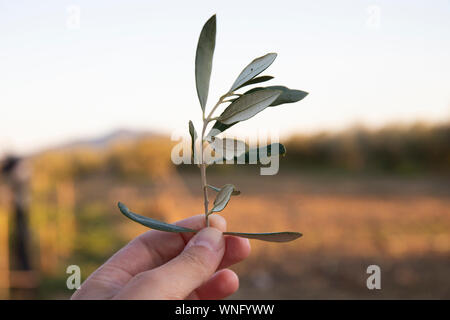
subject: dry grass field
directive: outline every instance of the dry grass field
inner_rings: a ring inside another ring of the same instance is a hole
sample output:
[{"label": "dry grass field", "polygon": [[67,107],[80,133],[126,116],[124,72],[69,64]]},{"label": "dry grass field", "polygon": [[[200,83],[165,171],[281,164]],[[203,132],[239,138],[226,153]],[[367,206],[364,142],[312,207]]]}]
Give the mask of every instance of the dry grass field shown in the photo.
[{"label": "dry grass field", "polygon": [[[281,173],[277,176],[258,176],[212,177],[219,184],[225,179],[233,181],[242,190],[242,197],[233,199],[225,213],[230,229],[241,231],[279,231],[289,229],[302,232],[305,236],[289,244],[276,244],[252,241],[252,256],[236,269],[241,276],[241,289],[233,298],[276,298],[294,299],[303,298],[340,299],[355,298],[450,298],[450,209],[450,186],[447,180],[412,178],[379,178]],[[372,264],[380,265],[382,274],[382,289],[373,291],[366,288],[366,267]]]}]

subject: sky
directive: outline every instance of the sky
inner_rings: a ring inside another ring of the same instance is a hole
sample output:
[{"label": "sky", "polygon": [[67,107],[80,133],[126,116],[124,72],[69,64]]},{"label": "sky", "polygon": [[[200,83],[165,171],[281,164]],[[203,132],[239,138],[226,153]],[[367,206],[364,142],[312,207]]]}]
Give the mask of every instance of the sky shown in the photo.
[{"label": "sky", "polygon": [[72,140],[99,136],[118,129],[149,130],[170,134],[176,130],[187,130],[188,120],[193,120],[199,131],[201,114],[195,87],[194,64],[198,36],[203,25],[212,14],[217,13],[217,35],[208,103],[209,108],[226,92],[242,69],[252,60],[269,52],[278,52],[277,60],[263,73],[276,77],[269,83],[307,91],[311,93],[301,102],[267,109],[253,118],[230,129],[231,133],[243,134],[249,130],[273,127],[283,136],[298,132],[308,133],[324,130],[339,130],[357,124],[378,127],[388,123],[441,122],[450,120],[450,0],[422,1],[334,1],[330,0],[302,1],[191,1],[88,1],[72,0],[12,1],[0,0],[0,152],[9,151],[28,153]]}]

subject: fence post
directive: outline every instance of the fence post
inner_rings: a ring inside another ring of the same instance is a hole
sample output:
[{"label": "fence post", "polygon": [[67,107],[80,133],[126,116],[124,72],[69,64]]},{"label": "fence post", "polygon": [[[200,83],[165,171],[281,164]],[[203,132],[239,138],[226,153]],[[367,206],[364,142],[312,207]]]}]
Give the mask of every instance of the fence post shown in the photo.
[{"label": "fence post", "polygon": [[9,242],[8,244],[9,236],[8,211],[0,208],[0,299],[9,299],[10,282],[9,261]]}]

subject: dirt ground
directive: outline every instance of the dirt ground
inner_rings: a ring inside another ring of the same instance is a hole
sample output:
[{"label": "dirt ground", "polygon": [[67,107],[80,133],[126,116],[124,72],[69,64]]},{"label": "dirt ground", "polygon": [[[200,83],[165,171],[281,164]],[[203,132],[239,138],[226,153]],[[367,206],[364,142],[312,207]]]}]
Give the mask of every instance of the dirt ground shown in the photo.
[{"label": "dirt ground", "polygon": [[[248,260],[235,268],[241,279],[240,291],[231,298],[266,299],[341,299],[402,298],[409,299],[450,298],[450,188],[448,180],[436,178],[373,177],[345,175],[299,174],[290,172],[272,176],[260,176],[256,174],[216,175],[210,176],[210,182],[219,185],[232,181],[242,191],[242,195],[234,198],[224,212],[230,230],[256,232],[293,230],[303,232],[303,237],[289,244],[283,244],[252,241],[252,255]],[[367,267],[374,264],[381,268],[381,290],[368,290],[366,286]],[[183,175],[183,181],[190,186],[196,186],[197,175]],[[198,193],[196,189],[189,190],[194,194]]]}]

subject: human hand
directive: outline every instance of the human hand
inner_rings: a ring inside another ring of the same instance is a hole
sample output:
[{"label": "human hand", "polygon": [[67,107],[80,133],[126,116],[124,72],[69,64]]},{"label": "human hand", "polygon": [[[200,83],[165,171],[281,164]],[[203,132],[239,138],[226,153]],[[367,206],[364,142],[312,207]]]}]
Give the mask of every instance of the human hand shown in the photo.
[{"label": "human hand", "polygon": [[194,229],[203,229],[196,234],[188,233],[172,233],[153,230],[148,231],[134,239],[94,272],[89,277],[73,295],[71,299],[223,299],[238,290],[239,282],[237,275],[227,267],[245,259],[250,254],[250,245],[248,239],[231,236],[223,236],[222,232],[226,230],[226,220],[221,216],[214,214],[209,217],[211,227],[205,228],[205,222],[204,215],[194,216],[174,224]]}]

